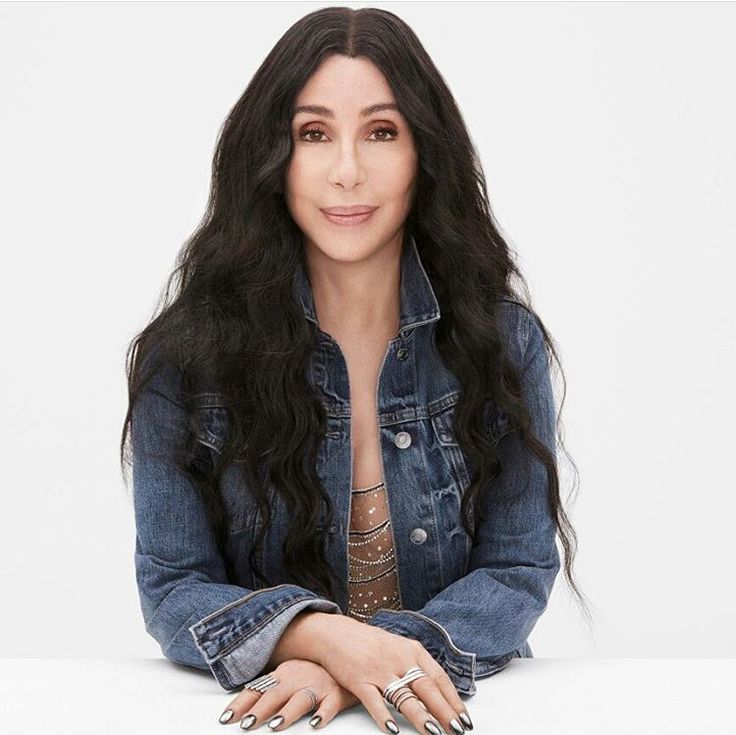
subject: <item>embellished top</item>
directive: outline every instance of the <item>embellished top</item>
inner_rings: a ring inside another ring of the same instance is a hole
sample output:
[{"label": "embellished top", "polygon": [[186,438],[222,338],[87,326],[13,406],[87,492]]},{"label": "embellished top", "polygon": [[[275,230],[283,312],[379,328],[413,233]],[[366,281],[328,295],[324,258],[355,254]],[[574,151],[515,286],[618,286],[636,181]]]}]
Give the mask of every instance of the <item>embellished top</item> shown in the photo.
[{"label": "embellished top", "polygon": [[352,489],[350,526],[348,544],[349,577],[348,584],[349,595],[348,616],[366,621],[380,608],[401,609],[390,518],[385,486],[382,481],[369,487]]}]

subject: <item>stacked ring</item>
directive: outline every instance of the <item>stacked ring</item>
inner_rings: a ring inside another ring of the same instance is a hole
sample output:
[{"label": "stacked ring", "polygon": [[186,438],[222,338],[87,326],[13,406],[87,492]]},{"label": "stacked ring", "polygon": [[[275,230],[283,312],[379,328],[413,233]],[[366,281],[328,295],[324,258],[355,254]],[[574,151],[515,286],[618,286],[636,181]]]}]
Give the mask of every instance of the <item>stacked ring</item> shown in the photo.
[{"label": "stacked ring", "polygon": [[405,684],[427,675],[425,671],[419,667],[413,667],[398,679],[390,683],[384,690],[382,695],[385,701],[400,711],[399,707],[405,701],[413,697],[418,699],[417,695]]},{"label": "stacked ring", "polygon": [[270,674],[266,674],[251,681],[245,684],[244,689],[249,689],[257,691],[261,693],[277,685],[280,682]]},{"label": "stacked ring", "polygon": [[310,713],[316,709],[318,705],[318,700],[316,692],[312,688],[308,687],[303,687],[298,691],[304,691],[310,698],[312,702],[312,706],[309,711]]},{"label": "stacked ring", "polygon": [[397,711],[401,713],[401,706],[405,701],[409,699],[414,698],[421,702],[416,694],[408,687],[402,687],[396,691],[395,696],[393,700],[394,706]]}]

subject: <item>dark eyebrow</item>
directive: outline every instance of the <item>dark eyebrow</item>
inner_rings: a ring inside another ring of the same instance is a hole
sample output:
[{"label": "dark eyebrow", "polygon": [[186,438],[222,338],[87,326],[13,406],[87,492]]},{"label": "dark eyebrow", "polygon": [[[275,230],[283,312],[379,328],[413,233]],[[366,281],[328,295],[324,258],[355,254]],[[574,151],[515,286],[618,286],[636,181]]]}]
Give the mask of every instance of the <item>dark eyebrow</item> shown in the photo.
[{"label": "dark eyebrow", "polygon": [[[302,112],[319,115],[329,118],[334,118],[334,112],[330,109],[321,105],[304,105],[294,108],[293,115]],[[393,103],[377,103],[364,108],[360,113],[361,118],[386,110],[394,110],[398,111],[398,106]]]}]

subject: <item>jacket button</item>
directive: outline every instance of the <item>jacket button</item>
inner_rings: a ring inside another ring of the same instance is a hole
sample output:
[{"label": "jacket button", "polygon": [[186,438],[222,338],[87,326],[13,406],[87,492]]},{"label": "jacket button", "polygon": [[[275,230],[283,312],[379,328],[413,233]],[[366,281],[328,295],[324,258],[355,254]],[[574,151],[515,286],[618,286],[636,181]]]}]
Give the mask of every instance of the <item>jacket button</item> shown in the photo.
[{"label": "jacket button", "polygon": [[411,531],[410,536],[410,540],[414,543],[418,545],[422,544],[426,541],[427,537],[427,532],[422,528],[416,528]]},{"label": "jacket button", "polygon": [[409,433],[404,431],[401,431],[396,434],[394,441],[395,445],[399,448],[404,449],[411,445],[411,437]]},{"label": "jacket button", "polygon": [[397,351],[396,355],[399,360],[406,360],[409,354],[409,353],[408,349],[404,347],[400,347]]}]

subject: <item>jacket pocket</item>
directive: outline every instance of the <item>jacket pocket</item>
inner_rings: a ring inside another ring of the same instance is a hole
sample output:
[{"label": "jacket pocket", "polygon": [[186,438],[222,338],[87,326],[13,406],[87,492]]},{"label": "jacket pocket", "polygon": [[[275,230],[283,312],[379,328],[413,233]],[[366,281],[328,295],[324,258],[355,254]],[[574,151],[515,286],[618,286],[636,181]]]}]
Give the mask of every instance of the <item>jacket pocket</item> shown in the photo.
[{"label": "jacket pocket", "polygon": [[[464,527],[461,516],[461,504],[475,471],[458,442],[454,430],[455,411],[458,398],[457,394],[443,398],[434,404],[435,410],[430,405],[430,415],[435,451],[430,451],[428,460],[433,479],[436,514],[440,525],[445,569],[445,578],[451,581],[466,573],[472,547],[472,542]],[[507,415],[498,409],[495,403],[488,401],[485,407],[484,422],[491,442],[496,445],[511,429]],[[474,508],[472,504],[468,507],[470,523],[474,523]]]},{"label": "jacket pocket", "polygon": [[454,402],[431,414],[431,421],[436,441],[440,448],[440,453],[451,469],[454,481],[461,494],[466,490],[470,483],[470,479],[464,455],[454,435],[454,420],[455,402]]},{"label": "jacket pocket", "polygon": [[228,419],[227,410],[224,406],[221,396],[216,393],[202,393],[194,396],[194,411],[192,417],[192,427],[196,440],[201,444],[211,449],[220,455],[227,439]]},{"label": "jacket pocket", "polygon": [[[222,470],[219,486],[220,496],[223,502],[232,544],[238,544],[242,553],[244,541],[248,540],[248,551],[253,543],[258,526],[259,518],[257,502],[249,490],[242,473],[242,468],[237,461],[228,463]],[[192,428],[196,442],[210,452],[212,462],[216,462],[222,453],[229,436],[229,416],[219,393],[201,393],[194,396],[194,408],[192,418]]]}]

